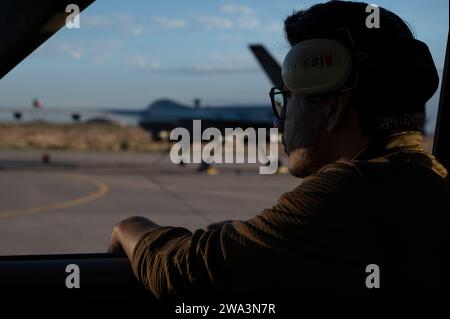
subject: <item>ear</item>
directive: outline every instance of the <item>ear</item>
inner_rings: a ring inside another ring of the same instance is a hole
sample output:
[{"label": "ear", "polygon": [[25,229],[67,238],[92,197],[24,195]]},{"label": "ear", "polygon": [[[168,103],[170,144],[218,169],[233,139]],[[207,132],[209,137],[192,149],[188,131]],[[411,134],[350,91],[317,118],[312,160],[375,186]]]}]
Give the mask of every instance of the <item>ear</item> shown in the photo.
[{"label": "ear", "polygon": [[343,121],[348,109],[350,105],[350,95],[351,95],[349,91],[345,91],[343,92],[337,93],[328,98],[328,104],[326,110],[326,128],[327,132],[331,132],[335,130]]}]

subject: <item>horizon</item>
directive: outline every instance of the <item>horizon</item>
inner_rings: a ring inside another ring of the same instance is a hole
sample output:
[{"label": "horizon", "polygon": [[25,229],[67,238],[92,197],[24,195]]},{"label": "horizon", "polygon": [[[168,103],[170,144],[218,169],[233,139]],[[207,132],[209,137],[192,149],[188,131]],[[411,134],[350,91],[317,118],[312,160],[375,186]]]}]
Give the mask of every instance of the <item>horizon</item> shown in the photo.
[{"label": "horizon", "polygon": [[[195,98],[201,99],[203,105],[270,105],[268,94],[271,84],[247,47],[251,43],[262,43],[279,62],[290,48],[282,33],[282,20],[295,9],[307,8],[318,1],[294,1],[290,0],[259,2],[255,0],[243,2],[217,0],[205,3],[187,3],[180,0],[173,1],[169,4],[159,1],[151,3],[143,0],[135,0],[131,6],[122,0],[97,0],[80,15],[80,29],[63,28],[3,78],[0,84],[0,107],[30,107],[33,99],[37,98],[43,101],[45,108],[59,108],[64,109],[79,108],[142,110],[156,101],[166,98],[185,105],[192,105]],[[428,45],[441,77],[443,67],[448,27],[448,1],[423,1],[395,2],[384,0],[375,3],[396,13],[408,23],[416,37]],[[428,104],[429,127],[434,127],[439,90]]]}]

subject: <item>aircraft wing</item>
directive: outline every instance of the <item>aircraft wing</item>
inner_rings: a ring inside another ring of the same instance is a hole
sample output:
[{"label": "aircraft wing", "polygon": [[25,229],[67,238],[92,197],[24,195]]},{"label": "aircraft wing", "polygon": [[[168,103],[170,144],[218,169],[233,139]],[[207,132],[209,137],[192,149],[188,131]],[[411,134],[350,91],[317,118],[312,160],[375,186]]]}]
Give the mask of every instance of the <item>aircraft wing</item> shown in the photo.
[{"label": "aircraft wing", "polygon": [[134,117],[141,118],[145,113],[145,111],[143,110],[136,110],[118,109],[110,109],[106,110],[102,110],[102,112],[103,112],[115,115],[125,116],[130,117]]}]

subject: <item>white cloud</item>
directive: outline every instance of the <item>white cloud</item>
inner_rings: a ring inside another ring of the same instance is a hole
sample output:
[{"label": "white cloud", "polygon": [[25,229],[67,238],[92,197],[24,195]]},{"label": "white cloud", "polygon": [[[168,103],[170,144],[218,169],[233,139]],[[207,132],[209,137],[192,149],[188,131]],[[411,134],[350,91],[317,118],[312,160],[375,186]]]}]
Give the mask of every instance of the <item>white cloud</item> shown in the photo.
[{"label": "white cloud", "polygon": [[64,40],[53,38],[39,48],[37,52],[41,56],[53,58],[68,58],[74,60],[81,60],[96,64],[104,64],[119,57],[121,51],[119,50],[122,45],[121,41],[102,39],[79,41],[80,40],[68,42]]},{"label": "white cloud", "polygon": [[171,71],[173,71],[191,74],[198,74],[243,73],[257,71],[257,66],[254,62],[250,54],[246,52],[221,52],[219,53],[211,53],[205,56],[202,60],[203,62],[195,64],[191,66],[174,69]]},{"label": "white cloud", "polygon": [[161,17],[155,16],[156,17],[152,17],[152,22],[153,22],[162,28],[169,29],[182,28],[187,26],[188,24],[186,20],[182,19],[173,19],[165,17]]},{"label": "white cloud", "polygon": [[254,10],[251,8],[247,6],[243,5],[225,4],[226,5],[222,5],[220,9],[223,13],[231,14],[236,13],[245,15],[249,15],[254,13]]},{"label": "white cloud", "polygon": [[222,52],[218,53],[211,53],[206,56],[206,60],[216,62],[223,64],[247,64],[253,60],[252,56],[247,52]]},{"label": "white cloud", "polygon": [[144,26],[135,21],[134,17],[131,15],[126,13],[122,13],[113,13],[105,15],[88,15],[82,18],[80,22],[82,28],[100,29],[110,31],[118,31],[125,34],[130,35],[136,36],[141,34],[144,30]]},{"label": "white cloud", "polygon": [[137,55],[139,56],[134,56],[128,59],[126,62],[129,65],[137,68],[143,70],[152,71],[161,69],[160,68],[160,64],[158,61],[154,60],[150,60],[147,58]]},{"label": "white cloud", "polygon": [[86,56],[86,50],[81,46],[79,46],[73,43],[67,42],[59,41],[57,42],[52,42],[48,44],[40,46],[37,53],[46,56],[51,56],[49,57],[56,56],[68,57],[71,59],[76,60],[80,60]]},{"label": "white cloud", "polygon": [[239,17],[237,21],[240,28],[248,30],[254,30],[260,28],[261,24],[259,20],[256,17],[252,16],[241,16],[243,17]]},{"label": "white cloud", "polygon": [[229,29],[233,28],[234,24],[232,20],[225,18],[217,16],[213,16],[209,15],[207,16],[198,16],[197,15],[196,20],[200,25],[208,30],[217,29]]},{"label": "white cloud", "polygon": [[134,35],[138,35],[142,33],[144,28],[144,27],[138,24],[131,15],[127,14],[119,13],[120,14],[115,14],[116,22],[119,30],[126,33]]},{"label": "white cloud", "polygon": [[73,59],[75,60],[79,60],[84,56],[85,52],[81,49],[73,47],[67,46],[63,46],[58,49],[62,52],[60,53],[65,53]]},{"label": "white cloud", "polygon": [[213,74],[234,73],[243,73],[252,72],[256,69],[252,67],[247,67],[232,65],[215,65],[203,63],[204,64],[198,64],[191,67],[179,69],[174,71],[179,71],[184,73],[197,74]]},{"label": "white cloud", "polygon": [[233,20],[238,28],[244,30],[257,30],[262,28],[262,24],[255,13],[255,12],[252,8],[245,5],[231,4],[225,4],[220,7],[220,11],[223,13],[233,17]]},{"label": "white cloud", "polygon": [[269,23],[263,27],[263,31],[270,33],[277,33],[281,34],[283,31],[283,23],[279,21],[277,22],[273,22]]},{"label": "white cloud", "polygon": [[81,27],[104,29],[107,29],[112,27],[113,23],[112,18],[111,16],[101,15],[94,15],[96,16],[91,15],[87,15],[83,17],[83,21],[82,22]]},{"label": "white cloud", "polygon": [[250,57],[242,53],[232,52],[230,53],[216,53],[210,54],[204,57],[203,62],[190,65],[161,65],[159,61],[150,59],[142,55],[136,55],[129,58],[125,61],[126,64],[136,69],[147,72],[158,72],[184,74],[190,75],[234,73],[244,73],[256,71],[257,67]]}]

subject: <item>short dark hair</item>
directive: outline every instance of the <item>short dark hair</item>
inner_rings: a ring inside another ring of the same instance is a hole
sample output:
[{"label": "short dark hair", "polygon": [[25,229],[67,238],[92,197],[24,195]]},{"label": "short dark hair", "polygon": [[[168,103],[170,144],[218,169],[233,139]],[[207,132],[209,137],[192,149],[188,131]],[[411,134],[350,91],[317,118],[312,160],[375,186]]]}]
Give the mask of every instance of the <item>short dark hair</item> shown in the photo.
[{"label": "short dark hair", "polygon": [[[365,74],[359,71],[357,86],[352,91],[352,106],[357,110],[362,124],[363,134],[372,137],[383,137],[404,131],[418,131],[423,132],[425,121],[425,102],[407,90],[399,90],[397,86],[392,85],[390,90],[376,88],[387,75],[372,76],[374,74]],[[365,22],[368,15],[366,11],[367,3],[361,2],[341,1],[334,0],[314,5],[308,9],[295,11],[284,20],[285,37],[292,46],[315,34],[328,32],[344,28],[348,30],[355,44],[366,41],[375,33],[365,26]],[[380,29],[376,31],[378,36],[414,38],[413,34],[408,26],[399,16],[388,10],[380,7]]]}]

